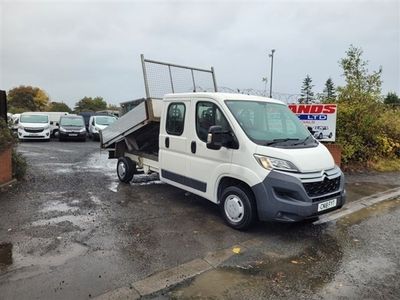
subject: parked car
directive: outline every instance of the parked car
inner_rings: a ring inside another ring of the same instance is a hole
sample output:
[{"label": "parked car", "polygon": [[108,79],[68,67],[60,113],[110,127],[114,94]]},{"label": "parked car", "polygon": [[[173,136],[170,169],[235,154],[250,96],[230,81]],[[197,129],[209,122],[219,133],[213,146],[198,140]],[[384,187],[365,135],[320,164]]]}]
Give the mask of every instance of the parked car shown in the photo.
[{"label": "parked car", "polygon": [[67,115],[70,113],[66,112],[46,112],[46,113],[49,117],[50,124],[51,136],[55,137],[58,133],[59,127],[59,121],[61,116]]},{"label": "parked car", "polygon": [[114,123],[117,119],[115,116],[106,114],[104,115],[94,115],[90,117],[89,126],[89,137],[94,139],[95,140],[99,140],[99,132],[104,129],[108,126]]},{"label": "parked car", "polygon": [[61,117],[59,123],[59,140],[62,141],[68,139],[73,139],[77,140],[78,139],[82,141],[86,141],[86,136],[87,134],[83,117],[79,115],[74,115],[70,114]]},{"label": "parked car", "polygon": [[320,140],[326,138],[332,138],[333,134],[330,130],[329,132],[329,127],[327,126],[314,126],[313,131],[313,135],[316,139]]},{"label": "parked car", "polygon": [[46,113],[34,112],[25,112],[20,115],[18,127],[18,136],[19,140],[35,139],[37,140],[39,139],[49,141],[50,139],[50,131],[51,133],[49,118]]},{"label": "parked car", "polygon": [[10,124],[11,128],[15,135],[16,133],[17,135],[18,129],[20,114],[12,114]]}]

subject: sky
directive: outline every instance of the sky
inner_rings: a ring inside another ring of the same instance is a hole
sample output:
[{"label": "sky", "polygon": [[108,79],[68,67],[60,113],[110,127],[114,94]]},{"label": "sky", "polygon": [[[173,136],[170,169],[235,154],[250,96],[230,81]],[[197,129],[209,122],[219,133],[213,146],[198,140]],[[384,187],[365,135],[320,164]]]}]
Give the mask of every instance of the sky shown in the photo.
[{"label": "sky", "polygon": [[308,73],[313,78],[314,92],[321,92],[328,77],[337,85],[345,84],[339,62],[351,44],[362,48],[370,70],[376,70],[382,65],[382,93],[393,91],[400,95],[400,1],[363,1],[359,0],[313,1],[298,0],[286,1],[71,1],[16,1],[0,0],[0,89],[7,90],[20,85],[32,85],[44,89],[53,101],[63,101],[73,108],[74,104],[85,96],[91,97],[100,96],[110,103],[115,104],[145,96],[140,54],[144,54],[146,58],[203,68],[214,67],[218,86],[234,89],[266,89],[262,77],[270,78],[270,50],[276,49],[274,60],[273,91],[277,94],[299,94],[303,80]]}]

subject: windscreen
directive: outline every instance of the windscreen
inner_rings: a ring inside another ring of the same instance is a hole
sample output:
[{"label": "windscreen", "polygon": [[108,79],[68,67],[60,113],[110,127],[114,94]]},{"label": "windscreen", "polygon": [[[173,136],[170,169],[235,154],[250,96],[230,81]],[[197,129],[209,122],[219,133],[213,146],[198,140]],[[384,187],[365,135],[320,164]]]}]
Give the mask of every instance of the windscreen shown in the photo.
[{"label": "windscreen", "polygon": [[82,117],[78,117],[74,118],[69,117],[67,118],[61,118],[60,123],[61,126],[78,126],[82,127],[84,126],[84,122]]},{"label": "windscreen", "polygon": [[116,118],[111,116],[96,116],[96,124],[101,125],[107,125],[107,126],[115,122]]},{"label": "windscreen", "polygon": [[46,115],[21,115],[20,120],[20,122],[25,123],[48,123],[48,116]]},{"label": "windscreen", "polygon": [[226,100],[227,105],[233,115],[247,135],[251,140],[260,145],[275,146],[295,146],[300,144],[304,145],[311,144],[315,144],[315,140],[311,137],[310,133],[298,119],[296,115],[286,106],[282,104],[257,101]]}]

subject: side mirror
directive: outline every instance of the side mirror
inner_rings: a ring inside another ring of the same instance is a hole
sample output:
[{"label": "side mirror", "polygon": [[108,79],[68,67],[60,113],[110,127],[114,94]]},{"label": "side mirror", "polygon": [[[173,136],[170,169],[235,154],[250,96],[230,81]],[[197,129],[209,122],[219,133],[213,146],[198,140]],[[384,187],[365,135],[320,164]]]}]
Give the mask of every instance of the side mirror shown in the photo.
[{"label": "side mirror", "polygon": [[308,126],[307,128],[309,132],[313,135],[315,132],[312,127]]},{"label": "side mirror", "polygon": [[207,137],[207,145],[206,145],[208,149],[217,150],[219,150],[222,146],[223,140],[222,136],[223,134],[222,127],[217,125],[215,126],[211,126],[209,129]]},{"label": "side mirror", "polygon": [[50,125],[53,125],[54,124],[53,121],[50,121]]}]

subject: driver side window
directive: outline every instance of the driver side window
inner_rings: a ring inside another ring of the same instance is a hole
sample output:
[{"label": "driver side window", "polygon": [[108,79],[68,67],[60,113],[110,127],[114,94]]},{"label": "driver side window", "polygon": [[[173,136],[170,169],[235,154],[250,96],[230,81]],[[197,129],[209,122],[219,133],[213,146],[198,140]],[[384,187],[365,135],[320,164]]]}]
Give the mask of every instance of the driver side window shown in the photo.
[{"label": "driver side window", "polygon": [[200,140],[206,142],[209,128],[212,126],[217,125],[221,126],[223,131],[229,131],[230,127],[225,117],[219,108],[214,104],[210,102],[198,102],[196,106],[196,131],[198,136]]}]

